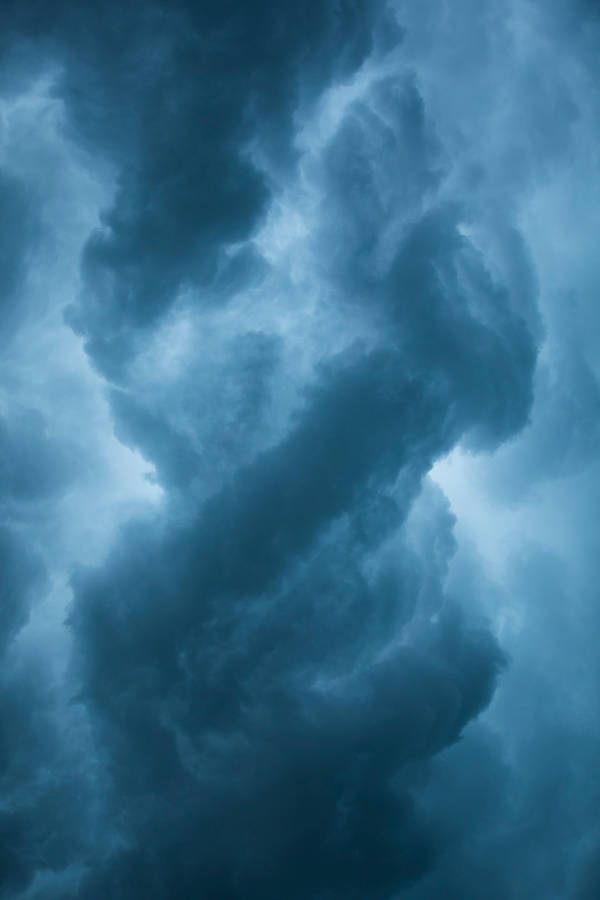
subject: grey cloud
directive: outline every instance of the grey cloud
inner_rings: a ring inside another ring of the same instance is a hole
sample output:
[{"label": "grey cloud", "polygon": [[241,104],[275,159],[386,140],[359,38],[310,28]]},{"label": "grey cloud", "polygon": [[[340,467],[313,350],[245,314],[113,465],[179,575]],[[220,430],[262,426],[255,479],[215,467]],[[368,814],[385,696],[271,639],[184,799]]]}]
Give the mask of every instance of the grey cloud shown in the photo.
[{"label": "grey cloud", "polygon": [[[177,2],[75,10],[67,4],[17,4],[3,12],[6,28],[60,71],[55,87],[69,141],[115,180],[115,195],[82,249],[80,280],[66,316],[104,378],[116,436],[152,464],[165,495],[156,515],[126,522],[103,563],[75,571],[68,625],[72,655],[58,688],[46,685],[31,656],[14,657],[38,576],[34,557],[16,541],[16,530],[65,494],[78,467],[44,411],[8,417],[0,432],[6,532],[0,544],[10,578],[2,622],[5,649],[2,775],[3,895],[27,898],[294,898],[312,900],[460,897],[516,897],[523,883],[541,895],[560,874],[560,890],[586,892],[595,876],[593,815],[579,784],[598,743],[573,725],[554,727],[579,682],[568,664],[584,639],[561,620],[570,648],[566,656],[544,618],[544,597],[559,610],[570,602],[551,554],[532,554],[510,583],[492,588],[454,536],[455,518],[425,475],[457,443],[488,453],[518,435],[546,402],[548,413],[523,432],[532,442],[513,454],[503,489],[553,475],[594,456],[597,388],[593,365],[570,354],[559,399],[536,367],[541,334],[533,256],[519,229],[518,197],[567,155],[580,110],[561,78],[555,98],[543,80],[518,73],[524,101],[507,111],[502,105],[500,60],[516,58],[507,8],[464,2],[441,29],[435,14],[369,3],[239,4]],[[26,188],[7,180],[5,192],[18,225],[8,237],[4,296],[18,299],[35,233]],[[508,644],[510,663],[481,609],[509,590],[528,607],[527,644]],[[77,451],[90,466],[97,427],[82,405]],[[484,128],[489,104],[515,135],[512,148]],[[546,829],[554,858],[545,873],[534,859]],[[282,203],[286,216],[265,235],[261,229]],[[294,236],[288,258],[277,244],[287,225]],[[168,361],[169,327],[182,345]],[[556,454],[540,452],[557,429]],[[577,843],[575,829],[589,828],[588,841]],[[566,777],[562,756],[574,760]]]},{"label": "grey cloud", "polygon": [[[519,898],[525,892],[551,898],[593,896],[598,829],[597,812],[599,787],[593,760],[598,754],[597,686],[593,675],[599,616],[590,601],[588,577],[577,578],[557,556],[530,545],[511,561],[510,576],[503,588],[518,597],[521,614],[520,630],[503,641],[511,660],[486,719],[469,730],[462,741],[432,761],[426,786],[419,796],[419,812],[432,829],[446,837],[444,853],[428,876],[405,895],[416,900],[432,896],[477,897],[485,880],[493,897]],[[448,591],[467,598],[490,591],[483,574],[472,571],[474,561],[463,548],[461,567],[451,576]],[[580,614],[573,618],[571,604],[576,603]],[[466,578],[474,578],[475,585],[466,586]]]},{"label": "grey cloud", "polygon": [[46,676],[34,659],[6,660],[0,675],[0,728],[2,744],[0,755],[0,789],[2,793],[0,868],[0,897],[13,898],[30,885],[37,872],[57,872],[67,867],[74,858],[81,858],[86,850],[86,835],[90,830],[90,814],[93,808],[89,787],[83,775],[86,765],[80,754],[82,748],[68,745],[72,735],[65,712],[57,707],[55,693]]},{"label": "grey cloud", "polygon": [[[478,404],[458,406],[451,365],[468,351],[469,327],[450,333],[442,373],[426,366],[426,350],[437,364],[446,341],[436,319],[452,307],[440,282],[430,285],[427,268],[416,251],[406,252],[405,269],[394,282],[417,297],[430,287],[431,343],[412,358],[393,346],[373,353],[357,347],[324,365],[287,437],[243,468],[201,510],[197,523],[164,533],[131,528],[104,571],[79,575],[73,624],[81,654],[84,696],[107,746],[115,785],[115,808],[131,802],[136,810],[150,784],[157,812],[133,817],[133,844],[152,847],[153,864],[136,850],[113,862],[96,887],[81,890],[136,892],[161,883],[160,891],[190,896],[199,886],[216,896],[269,896],[297,890],[299,895],[346,896],[353,890],[383,897],[426,870],[433,848],[407,812],[413,803],[382,784],[414,759],[423,759],[455,740],[468,720],[487,703],[501,657],[489,635],[473,632],[443,615],[439,626],[424,626],[425,638],[375,668],[366,659],[381,652],[400,625],[391,599],[403,590],[382,576],[373,595],[361,590],[346,619],[331,596],[336,581],[316,582],[324,596],[313,624],[309,616],[310,583],[290,596],[290,587],[336,523],[347,517],[351,526],[367,525],[363,556],[389,534],[394,522],[381,509],[365,519],[360,512],[370,497],[392,485],[399,472],[406,472],[411,486],[398,514],[401,522],[426,470],[466,428],[483,418]],[[179,852],[154,834],[153,820],[160,808],[180,808],[174,797],[198,796],[182,817],[174,813],[170,829],[203,846],[210,835],[249,815],[243,810],[261,807],[248,826],[256,841],[228,875],[237,842],[248,845],[247,832],[209,842],[211,857],[221,860],[217,871],[202,857],[185,878],[163,861]],[[349,832],[338,839],[339,804],[344,802],[333,771],[363,753],[376,763],[377,780],[371,784],[367,768],[357,799],[351,800]],[[333,652],[335,677],[346,681],[340,697],[316,702],[305,677],[327,677],[327,657]],[[431,260],[445,262],[462,249],[453,224],[426,245]],[[359,854],[385,853],[376,867],[382,881],[375,881],[371,868],[343,867],[340,863],[361,839]],[[272,834],[273,824],[299,806],[303,819],[288,836]],[[402,833],[416,846],[388,857],[388,831]],[[419,332],[411,318],[399,328],[392,306],[391,325],[405,338]],[[314,652],[314,632],[328,634],[330,644]],[[309,854],[305,880],[299,879],[300,853]],[[227,809],[225,821],[211,819],[213,807]],[[265,853],[271,859],[271,875],[260,874]],[[315,784],[301,803],[298,784]],[[380,798],[371,813],[365,805],[368,796]],[[320,746],[316,759],[303,747]],[[374,817],[364,836],[362,821]],[[346,674],[359,664],[359,677]]]},{"label": "grey cloud", "polygon": [[44,597],[48,588],[48,574],[39,556],[27,547],[21,533],[4,526],[0,530],[0,647],[2,654],[0,669],[0,792],[2,799],[0,818],[0,896],[11,898],[28,885],[38,870],[62,868],[74,852],[83,852],[78,830],[86,816],[77,807],[84,790],[79,771],[82,761],[64,744],[65,720],[57,714],[55,693],[40,663],[24,655],[18,646],[17,639],[27,624],[31,613]]},{"label": "grey cloud", "polygon": [[270,191],[266,178],[251,161],[251,141],[279,164],[290,159],[293,117],[299,105],[307,103],[334,74],[341,75],[356,67],[369,50],[371,23],[378,4],[346,3],[338,10],[331,4],[310,2],[283,13],[268,3],[228,6],[220,4],[176,5],[167,13],[158,5],[123,10],[104,5],[93,26],[73,23],[73,43],[69,45],[70,61],[62,88],[74,128],[96,147],[103,147],[118,168],[119,180],[114,205],[104,215],[103,228],[91,237],[83,257],[86,285],[79,305],[72,310],[71,320],[86,338],[89,351],[101,368],[116,378],[141,336],[135,331],[150,326],[172,303],[178,290],[195,284],[201,296],[221,293],[243,258],[251,269],[259,263],[247,253],[228,262],[221,249],[249,238],[265,212]]},{"label": "grey cloud", "polygon": [[60,442],[48,435],[47,426],[41,413],[37,410],[24,410],[5,421],[0,421],[0,485],[5,503],[18,504],[46,500],[62,492],[69,481],[75,474],[77,463],[72,454]]},{"label": "grey cloud", "polygon": [[18,300],[18,291],[22,284],[27,272],[29,259],[39,233],[39,212],[35,200],[22,182],[17,178],[4,171],[0,171],[0,333],[3,337],[11,334],[18,325],[20,317],[23,313],[22,305]]},{"label": "grey cloud", "polygon": [[35,553],[28,551],[21,538],[10,528],[3,526],[0,530],[0,548],[1,588],[2,602],[0,612],[0,640],[3,650],[27,619],[30,605],[35,598],[36,592],[40,592],[43,587],[45,573],[43,565]]},{"label": "grey cloud", "polygon": [[[489,702],[502,656],[490,635],[439,609],[443,601],[444,553],[437,574],[408,562],[382,569],[371,585],[364,577],[369,557],[401,524],[427,470],[464,433],[478,429],[493,445],[523,425],[530,402],[535,346],[524,322],[512,313],[507,290],[493,281],[482,258],[458,231],[459,211],[444,204],[424,215],[420,206],[437,183],[438,148],[427,132],[424,109],[413,84],[398,95],[383,86],[378,101],[390,121],[399,121],[383,170],[393,172],[396,146],[415,182],[406,188],[410,201],[401,228],[380,202],[380,186],[364,139],[373,133],[368,113],[356,112],[354,139],[338,140],[328,171],[340,230],[348,220],[356,230],[349,241],[329,227],[315,237],[334,250],[326,277],[342,304],[362,307],[380,345],[374,351],[358,344],[320,364],[287,431],[274,446],[241,465],[189,522],[128,527],[103,570],[78,574],[72,620],[80,669],[82,698],[91,714],[100,753],[112,780],[110,825],[129,848],[105,861],[92,859],[80,896],[194,896],[200,888],[206,896],[388,897],[429,870],[440,851],[439,840],[414,810],[412,770],[457,739],[466,725]],[[112,399],[120,433],[155,460],[165,484],[189,481],[203,452],[171,424],[167,406],[116,391]],[[375,260],[384,225],[395,226],[377,276],[368,275],[367,260]],[[406,481],[396,513],[384,499],[399,475]],[[407,646],[386,649],[391,639],[406,630]],[[183,374],[170,390],[188,390]],[[424,162],[421,148],[430,148],[432,163]],[[244,375],[259,387],[258,371]],[[259,410],[260,391],[250,395]]]},{"label": "grey cloud", "polygon": [[[397,582],[395,592],[378,577],[370,590],[359,563],[349,572],[348,559],[359,558],[361,545],[349,520],[350,532],[336,528],[316,552],[294,567],[276,593],[219,603],[204,621],[197,614],[193,626],[176,634],[177,660],[165,661],[165,622],[152,638],[150,614],[145,615],[143,636],[122,621],[117,627],[129,645],[118,652],[113,637],[106,638],[106,620],[124,608],[116,604],[99,615],[101,599],[123,588],[120,570],[104,573],[114,587],[88,580],[80,586],[81,603],[75,624],[83,642],[89,702],[96,711],[98,733],[108,742],[113,777],[115,825],[135,848],[109,861],[105,873],[95,865],[81,889],[81,896],[132,896],[141,891],[152,895],[194,896],[200,886],[207,896],[362,896],[385,897],[425,871],[440,848],[413,811],[411,766],[455,740],[468,720],[487,702],[502,658],[490,637],[447,611],[437,625],[423,625],[421,638],[375,662],[371,657],[413,615]],[[168,583],[180,583],[181,576],[170,567]],[[409,557],[402,567],[410,584]],[[141,547],[140,559],[154,556]],[[149,598],[142,586],[139,600]]]},{"label": "grey cloud", "polygon": [[216,360],[196,358],[187,362],[185,379],[177,378],[175,392],[172,385],[152,384],[150,390],[137,379],[132,379],[128,390],[113,389],[109,396],[118,439],[137,449],[155,465],[159,481],[173,490],[177,488],[189,492],[196,483],[210,483],[215,491],[220,480],[253,456],[262,434],[269,432],[268,422],[272,407],[273,382],[281,376],[281,342],[276,336],[257,332],[248,332],[225,342]]}]

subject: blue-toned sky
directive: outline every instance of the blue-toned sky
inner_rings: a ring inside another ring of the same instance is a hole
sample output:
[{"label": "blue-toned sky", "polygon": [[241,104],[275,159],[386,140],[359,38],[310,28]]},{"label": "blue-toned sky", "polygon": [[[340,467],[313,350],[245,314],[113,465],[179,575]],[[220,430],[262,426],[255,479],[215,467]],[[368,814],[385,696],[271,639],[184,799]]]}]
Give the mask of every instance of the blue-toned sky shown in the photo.
[{"label": "blue-toned sky", "polygon": [[0,899],[24,900],[598,900],[600,893],[600,392],[600,7],[592,0],[299,0],[191,0],[85,3],[4,0],[0,17]]}]

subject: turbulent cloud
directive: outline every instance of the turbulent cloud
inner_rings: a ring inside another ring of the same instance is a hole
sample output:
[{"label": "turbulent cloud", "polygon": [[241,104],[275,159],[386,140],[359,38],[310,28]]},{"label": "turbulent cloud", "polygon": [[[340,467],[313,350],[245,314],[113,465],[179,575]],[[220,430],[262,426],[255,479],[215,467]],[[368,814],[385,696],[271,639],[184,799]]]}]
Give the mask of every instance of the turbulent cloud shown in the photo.
[{"label": "turbulent cloud", "polygon": [[[446,897],[593,896],[597,867],[596,787],[585,793],[599,734],[589,669],[593,668],[595,528],[590,506],[597,439],[597,344],[585,329],[594,319],[592,245],[577,280],[570,277],[574,249],[556,246],[563,211],[577,233],[596,131],[595,107],[583,88],[593,76],[594,16],[525,2],[434,4],[427,11],[402,2],[202,3],[75,9],[67,3],[6,5],[3,15],[4,44],[0,328],[6,349],[0,410],[2,711],[0,896],[22,898],[269,898],[385,900]],[[560,509],[591,538],[567,540]],[[564,315],[566,297],[577,297],[578,317]]]}]

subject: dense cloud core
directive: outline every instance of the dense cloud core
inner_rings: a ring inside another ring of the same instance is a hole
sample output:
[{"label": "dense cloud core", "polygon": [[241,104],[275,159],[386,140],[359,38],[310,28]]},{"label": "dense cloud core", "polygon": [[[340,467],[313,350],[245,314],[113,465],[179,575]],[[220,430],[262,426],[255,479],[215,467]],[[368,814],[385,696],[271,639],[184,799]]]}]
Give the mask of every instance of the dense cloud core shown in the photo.
[{"label": "dense cloud core", "polygon": [[597,597],[600,371],[596,247],[599,21],[590,4],[548,6],[533,0],[434,2],[427,8],[397,0],[347,0],[102,4],[96,8],[27,1],[5,4],[1,13],[0,146],[0,897],[12,900],[470,900],[533,897],[592,900],[600,896],[599,731],[596,649],[600,631]]}]

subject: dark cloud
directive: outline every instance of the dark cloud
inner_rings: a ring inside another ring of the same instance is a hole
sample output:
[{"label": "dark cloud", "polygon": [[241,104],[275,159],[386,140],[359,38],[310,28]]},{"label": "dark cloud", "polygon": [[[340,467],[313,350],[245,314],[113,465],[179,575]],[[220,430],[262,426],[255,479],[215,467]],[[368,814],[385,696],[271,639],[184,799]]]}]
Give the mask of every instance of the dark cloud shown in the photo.
[{"label": "dark cloud", "polygon": [[[470,429],[495,444],[522,425],[529,409],[535,348],[524,322],[512,312],[508,289],[492,279],[481,256],[459,232],[460,210],[443,204],[424,214],[422,204],[439,183],[440,151],[415,84],[385,82],[375,89],[374,109],[357,103],[331,146],[321,186],[332,202],[326,224],[315,237],[327,249],[325,279],[344,305],[378,335],[376,350],[357,342],[343,353],[325,354],[283,435],[270,449],[240,457],[232,444],[221,445],[232,467],[222,486],[190,518],[127,528],[103,570],[78,575],[72,616],[83,700],[92,718],[98,750],[111,782],[107,827],[127,849],[92,856],[79,896],[270,897],[389,897],[434,867],[445,841],[418,813],[414,797],[424,763],[454,741],[490,699],[503,656],[491,636],[444,607],[443,579],[452,541],[427,565],[407,552],[369,572],[370,560],[401,525],[430,465]],[[168,279],[169,267],[158,233],[129,232],[115,218],[102,242],[87,247],[86,283],[102,301],[107,327],[81,307],[112,360],[121,361],[115,334],[140,336],[155,320],[152,296],[142,312],[139,277],[147,278],[149,265],[107,255],[133,252],[137,240]],[[191,370],[161,392],[113,391],[112,404],[119,433],[153,461],[164,486],[191,484],[207,450],[193,430],[199,414],[189,402],[183,417],[172,414],[174,398],[194,384]],[[261,420],[280,372],[267,335],[251,339],[250,367],[232,346],[233,383],[246,386],[245,394],[212,388],[216,434],[223,410],[234,410],[243,436],[244,423]],[[169,226],[177,252],[168,251],[179,283],[186,268],[187,216]],[[382,197],[381,170],[392,176],[398,165],[407,174],[391,204]],[[196,221],[193,233],[207,252],[240,234],[207,235]],[[263,207],[254,201],[251,219],[230,203],[227,208],[248,235]],[[162,309],[173,288],[154,279]],[[113,293],[111,269],[132,301]],[[443,514],[435,538],[453,525]],[[394,220],[405,199],[404,223]],[[231,141],[237,155],[242,130]],[[144,208],[135,193],[132,210]]]},{"label": "dark cloud", "polygon": [[583,865],[578,880],[577,886],[571,900],[593,900],[597,893],[598,886],[600,883],[600,854],[597,850],[591,853]]},{"label": "dark cloud", "polygon": [[442,210],[418,223],[395,260],[388,277],[387,300],[398,323],[404,356],[422,377],[430,379],[449,395],[449,407],[456,406],[463,423],[471,425],[468,439],[477,445],[492,446],[509,437],[525,424],[532,400],[531,382],[536,361],[536,348],[526,322],[512,311],[506,288],[494,282],[482,259],[469,242],[460,235],[456,215]]},{"label": "dark cloud", "polygon": [[[414,814],[410,785],[396,786],[403,770],[455,741],[468,721],[488,702],[501,656],[491,637],[444,613],[436,625],[426,618],[406,648],[386,648],[416,612],[410,591],[422,594],[431,578],[383,571],[372,587],[364,582],[369,555],[401,523],[427,469],[465,430],[483,421],[491,398],[517,413],[490,417],[500,438],[520,424],[528,403],[533,353],[527,341],[520,366],[517,346],[525,327],[496,309],[497,320],[486,326],[460,306],[452,282],[430,273],[453,271],[466,253],[479,305],[490,291],[498,306],[506,297],[489,283],[479,261],[457,234],[455,218],[444,211],[415,225],[374,298],[391,323],[382,350],[368,351],[358,345],[323,365],[286,437],[240,471],[206,503],[193,524],[161,530],[130,528],[103,571],[79,575],[73,625],[81,655],[83,695],[95,719],[113,779],[115,828],[124,814],[126,841],[133,848],[83,884],[82,895],[150,893],[192,896],[200,889],[209,896],[386,896],[426,871],[437,851],[436,842]],[[159,425],[130,416],[160,459],[170,451],[175,469],[181,452]],[[491,367],[470,396],[461,381],[484,353]],[[382,500],[401,472],[408,487],[396,511]],[[410,296],[428,301],[425,333],[417,314],[400,315]],[[167,841],[154,823],[170,809]],[[443,594],[440,585],[430,593],[431,616]],[[513,371],[524,381],[523,394],[514,391]],[[117,396],[117,413],[126,420],[127,408]],[[513,321],[517,339],[505,350]],[[497,378],[492,362],[498,345]]]},{"label": "dark cloud", "polygon": [[77,808],[86,789],[80,778],[81,757],[63,741],[68,732],[68,717],[59,714],[54,690],[41,661],[23,654],[16,641],[27,624],[31,613],[48,592],[47,572],[38,555],[28,548],[20,534],[4,526],[0,530],[0,648],[2,655],[0,670],[0,793],[2,800],[0,819],[0,897],[12,898],[28,885],[38,870],[63,868],[75,854],[84,852],[79,830],[88,813]]},{"label": "dark cloud", "polygon": [[369,51],[373,21],[379,3],[317,3],[310,0],[284,12],[268,1],[246,5],[217,3],[129,6],[106,5],[90,16],[68,15],[59,39],[67,39],[68,64],[61,88],[75,132],[97,151],[103,151],[118,169],[115,203],[103,215],[103,226],[90,238],[82,261],[86,285],[80,302],[69,319],[86,338],[88,350],[101,369],[116,378],[149,327],[169,308],[179,291],[192,288],[201,304],[225,300],[240,272],[257,268],[261,262],[243,247],[229,259],[222,251],[249,238],[265,213],[270,192],[267,176],[253,162],[252,155],[263,155],[276,166],[287,165],[293,155],[293,116],[335,77],[340,77],[356,68]]},{"label": "dark cloud", "polygon": [[497,282],[483,255],[461,229],[473,216],[468,204],[434,204],[432,199],[443,175],[445,160],[432,124],[428,123],[422,99],[411,79],[394,79],[378,84],[369,103],[355,103],[327,152],[326,189],[336,215],[329,214],[324,229],[326,243],[332,247],[329,275],[342,283],[342,303],[350,302],[396,337],[406,369],[447,394],[449,408],[462,406],[463,422],[473,426],[467,440],[473,445],[491,447],[525,425],[533,397],[532,381],[537,355],[530,308],[535,304],[536,285],[530,261],[517,235],[509,233],[507,250],[517,261],[505,282]]},{"label": "dark cloud", "polygon": [[[95,711],[96,729],[111,750],[107,762],[113,777],[113,824],[133,849],[109,860],[105,872],[95,864],[80,896],[195,895],[200,890],[208,896],[387,896],[426,871],[440,848],[414,811],[412,767],[457,738],[465,724],[488,701],[502,657],[487,633],[472,628],[448,610],[436,625],[423,623],[420,638],[384,651],[389,639],[411,621],[410,593],[423,577],[408,557],[391,571],[384,566],[371,585],[361,570],[365,536],[356,537],[353,520],[333,531],[299,566],[295,565],[277,591],[239,598],[241,562],[236,563],[237,592],[205,611],[208,598],[191,583],[190,571],[154,564],[150,582],[181,585],[171,599],[182,602],[184,589],[197,606],[193,622],[173,633],[158,604],[150,612],[146,587],[124,587],[122,566],[133,562],[129,554],[102,574],[80,583],[77,627],[87,676],[87,700]],[[129,604],[146,603],[144,618],[134,612],[126,620],[117,593],[126,590]],[[437,576],[429,568],[428,579],[440,581],[446,559],[442,553]],[[143,543],[138,552],[146,560],[153,555]],[[125,645],[115,646],[117,632]]]},{"label": "dark cloud", "polygon": [[88,768],[82,753],[83,749],[74,738],[77,732],[72,723],[72,716],[58,705],[55,692],[39,662],[31,659],[16,661],[10,659],[0,673],[0,789],[3,799],[0,820],[0,898],[13,898],[29,885],[37,873],[60,871],[85,854],[93,807]]},{"label": "dark cloud", "polygon": [[[596,869],[592,788],[587,802],[580,783],[598,747],[585,654],[575,663],[583,632],[565,612],[572,597],[556,557],[527,548],[498,587],[480,572],[454,536],[455,518],[426,473],[459,443],[471,450],[493,451],[523,431],[530,442],[511,456],[501,493],[591,465],[597,442],[598,385],[593,362],[569,349],[556,374],[537,363],[541,334],[533,256],[521,231],[515,196],[567,157],[581,112],[563,80],[552,90],[534,67],[518,71],[524,99],[505,121],[515,127],[513,153],[495,155],[480,136],[488,96],[500,108],[497,65],[503,48],[517,60],[505,14],[464,1],[456,22],[447,20],[448,47],[432,51],[436,16],[371,2],[240,3],[176,1],[77,10],[70,4],[8,3],[3,12],[11,75],[1,84],[10,95],[43,63],[53,67],[64,139],[115,191],[83,246],[80,283],[60,300],[105,388],[116,436],[152,464],[164,498],[157,514],[126,521],[103,562],[84,568],[43,550],[56,584],[73,578],[67,632],[27,617],[49,584],[33,548],[47,539],[53,506],[93,475],[95,415],[66,395],[60,402],[81,408],[81,433],[65,438],[51,413],[30,403],[0,419],[1,578],[0,896],[106,898],[373,900],[523,896],[592,896]],[[8,333],[25,311],[23,287],[37,242],[37,216],[26,182],[2,175],[0,193],[7,226],[0,241],[0,326]],[[511,663],[482,611],[492,595],[500,606],[508,593],[526,606],[526,649],[507,640]],[[38,658],[38,643],[61,634],[62,642]],[[564,711],[579,701],[590,730]],[[431,98],[447,74],[446,105]],[[597,617],[587,615],[585,630],[597,634]]]}]

